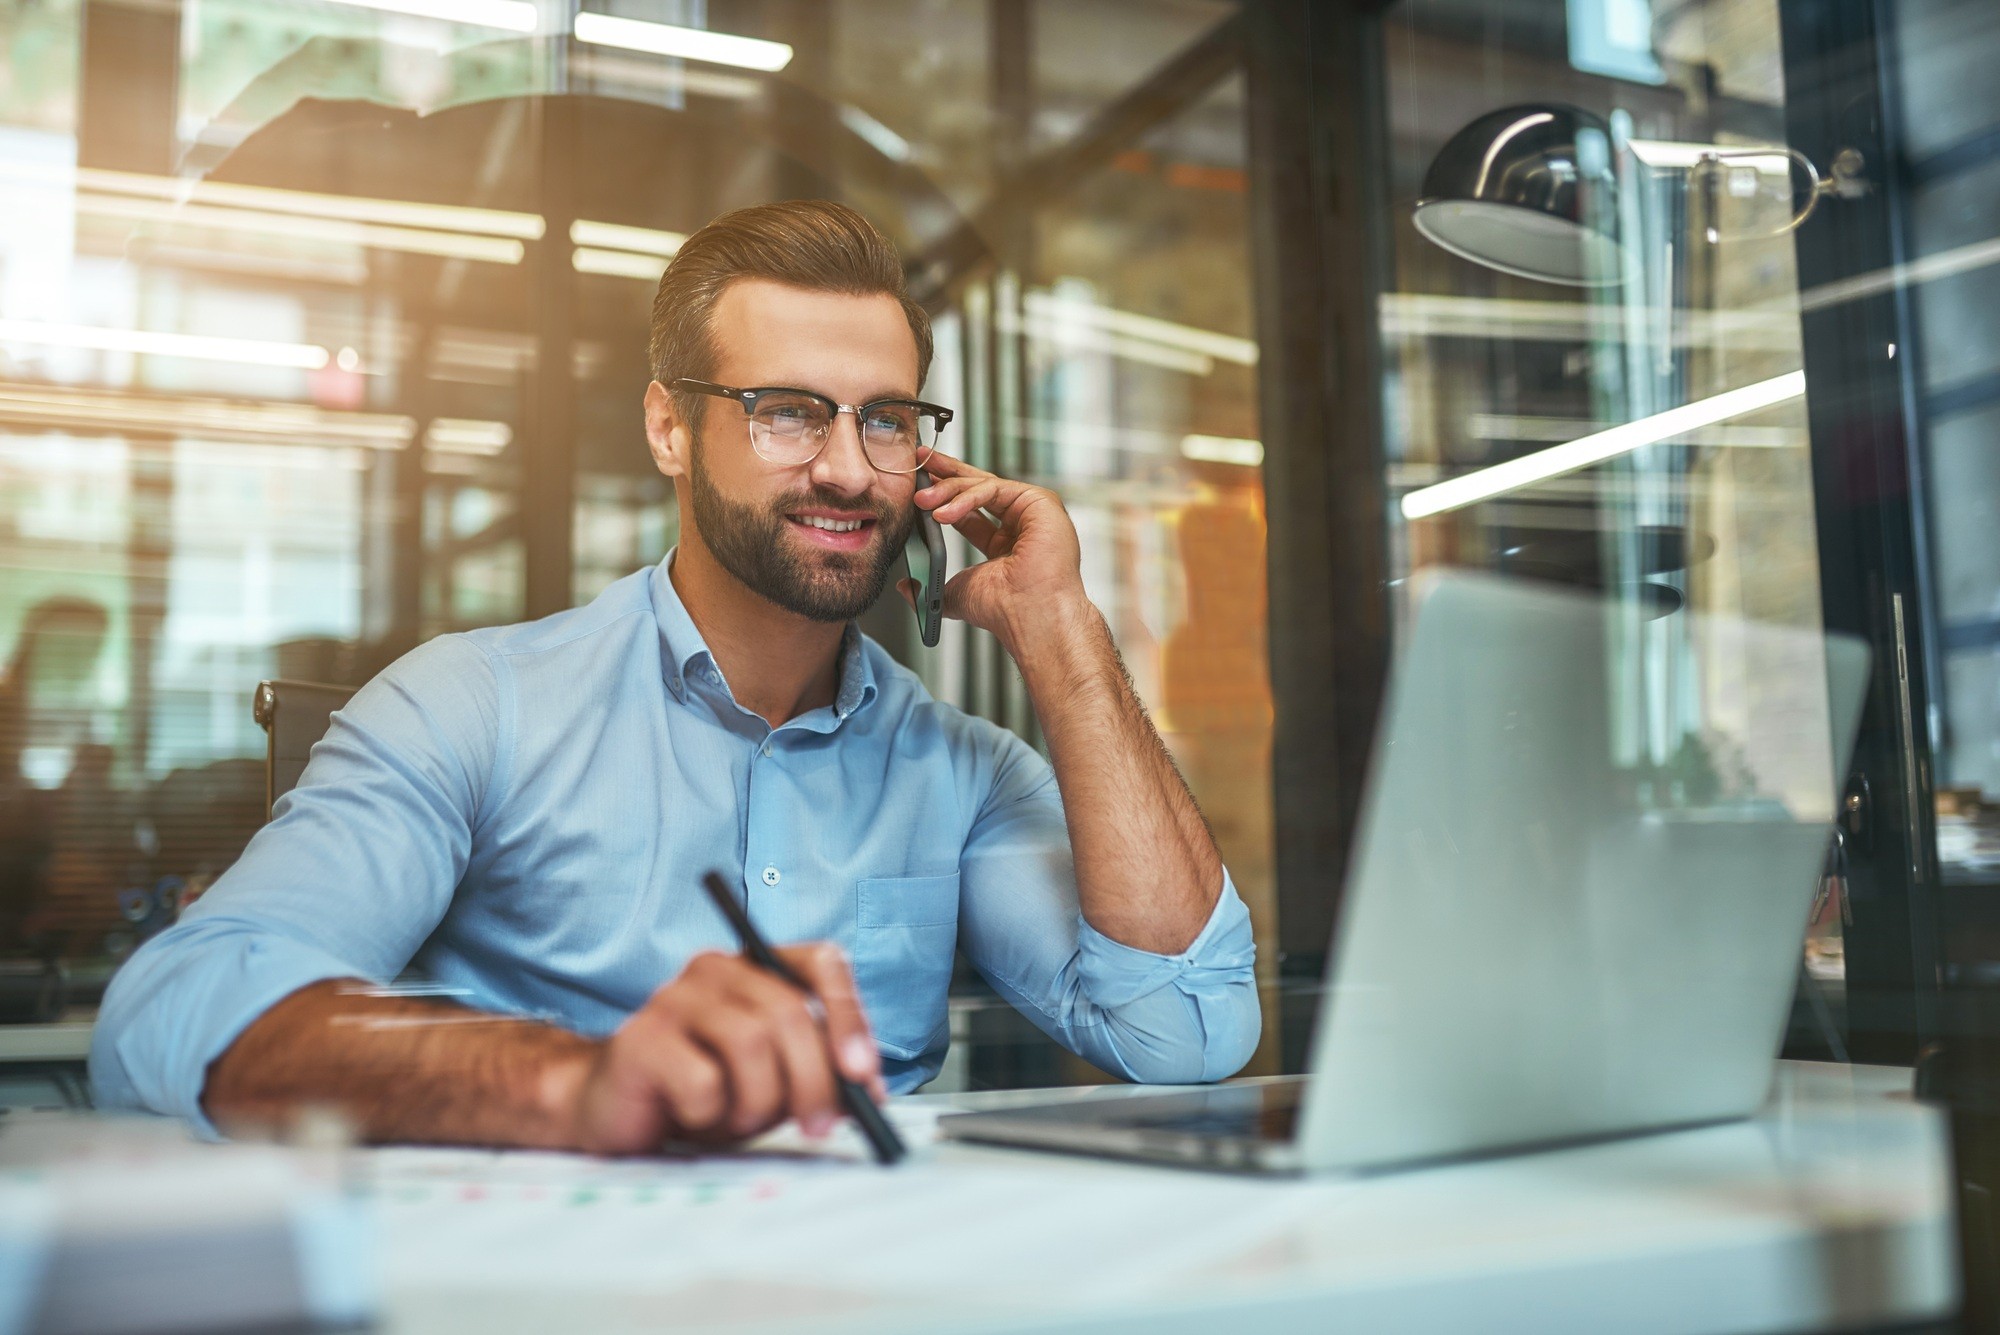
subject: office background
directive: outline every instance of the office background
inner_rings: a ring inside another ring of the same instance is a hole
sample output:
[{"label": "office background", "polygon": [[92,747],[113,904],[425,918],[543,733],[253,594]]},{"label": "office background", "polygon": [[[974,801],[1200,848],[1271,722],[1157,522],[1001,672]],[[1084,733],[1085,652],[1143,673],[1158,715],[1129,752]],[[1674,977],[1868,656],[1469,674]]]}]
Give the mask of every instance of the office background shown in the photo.
[{"label": "office background", "polygon": [[[783,0],[447,1],[5,0],[0,21],[0,982],[14,1014],[88,1001],[123,956],[225,868],[263,817],[263,742],[249,699],[267,677],[353,685],[430,635],[559,611],[663,552],[676,533],[671,494],[646,457],[638,414],[651,286],[681,237],[724,209],[768,199],[828,195],[867,210],[899,243],[939,332],[929,397],[960,410],[945,447],[1061,490],[1083,536],[1085,576],[1255,915],[1272,1021],[1253,1071],[1295,1067],[1334,915],[1384,677],[1420,570],[1459,564],[1605,590],[1628,606],[1623,669],[1681,702],[1628,719],[1626,760],[1673,804],[1749,775],[1803,808],[1836,802],[1845,840],[1810,938],[1790,1052],[1912,1062],[2000,965],[2000,87],[2000,12],[1973,0],[1328,0]],[[1611,150],[1593,218],[1616,275],[1582,287],[1501,271],[1440,247],[1415,224],[1434,162],[1483,115],[1523,104],[1582,107]],[[1825,700],[1817,666],[1693,655],[1674,618],[1701,611],[1859,632],[1877,652],[1860,753],[1844,792],[1788,791]],[[1616,451],[1606,462],[1438,509],[1428,488],[1748,386],[1772,387],[1758,408]],[[866,626],[951,701],[1036,737],[1024,694],[997,647],[954,626],[925,652],[900,605],[883,604]],[[953,1081],[997,1086],[1093,1078],[963,978]],[[602,17],[700,28],[783,43],[713,61],[657,53]],[[1799,162],[1767,153],[1702,164],[1686,147],[1792,146],[1830,186],[1815,201]]]}]

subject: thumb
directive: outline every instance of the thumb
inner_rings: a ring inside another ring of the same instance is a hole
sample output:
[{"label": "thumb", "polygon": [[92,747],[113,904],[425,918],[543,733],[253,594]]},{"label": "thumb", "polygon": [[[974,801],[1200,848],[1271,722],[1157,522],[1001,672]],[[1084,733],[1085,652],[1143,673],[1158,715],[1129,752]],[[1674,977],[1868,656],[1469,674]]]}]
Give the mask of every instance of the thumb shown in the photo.
[{"label": "thumb", "polygon": [[896,587],[913,611],[917,611],[920,588],[917,581],[907,577],[897,581]]},{"label": "thumb", "polygon": [[968,620],[967,597],[981,567],[976,565],[951,576],[943,588],[943,616],[957,620]]}]

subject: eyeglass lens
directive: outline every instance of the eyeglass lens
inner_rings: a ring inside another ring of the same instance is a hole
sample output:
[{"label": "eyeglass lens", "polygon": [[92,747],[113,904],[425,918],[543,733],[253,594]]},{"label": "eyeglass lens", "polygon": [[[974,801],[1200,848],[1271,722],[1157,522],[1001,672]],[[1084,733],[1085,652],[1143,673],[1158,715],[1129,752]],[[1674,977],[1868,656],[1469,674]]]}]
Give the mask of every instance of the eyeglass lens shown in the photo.
[{"label": "eyeglass lens", "polygon": [[[749,419],[753,446],[762,457],[779,464],[801,464],[818,454],[832,429],[832,417],[825,402],[806,395],[769,394],[760,398]],[[907,402],[871,405],[861,412],[858,424],[865,453],[874,467],[887,472],[910,472],[922,466],[936,445],[940,427],[935,416]]]}]

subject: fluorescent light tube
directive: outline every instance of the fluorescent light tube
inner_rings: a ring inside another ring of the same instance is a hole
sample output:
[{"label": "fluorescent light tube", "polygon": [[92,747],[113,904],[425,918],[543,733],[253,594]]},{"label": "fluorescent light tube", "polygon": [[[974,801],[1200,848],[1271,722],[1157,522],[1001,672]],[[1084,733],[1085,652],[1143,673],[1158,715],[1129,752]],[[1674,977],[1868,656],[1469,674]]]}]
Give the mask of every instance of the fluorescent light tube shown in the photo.
[{"label": "fluorescent light tube", "polygon": [[1403,496],[1400,509],[1407,520],[1450,511],[1596,464],[1646,445],[1661,442],[1733,417],[1753,412],[1802,395],[1805,389],[1804,371],[1794,371],[1627,423],[1417,490]]},{"label": "fluorescent light tube", "polygon": [[1079,323],[1129,338],[1156,343],[1211,358],[1246,365],[1257,364],[1258,344],[1253,340],[1113,308],[1044,291],[1032,291],[1025,294],[1024,305],[1030,316],[1065,323]]},{"label": "fluorescent light tube", "polygon": [[908,141],[861,108],[850,104],[843,104],[839,111],[840,119],[845,126],[884,155],[897,162],[907,162],[913,153]]},{"label": "fluorescent light tube", "polygon": [[1230,438],[1196,434],[1188,434],[1181,440],[1180,453],[1191,460],[1257,468],[1262,463],[1264,452],[1260,441],[1252,439]]},{"label": "fluorescent light tube", "polygon": [[502,453],[512,439],[511,427],[505,422],[477,419],[438,418],[432,421],[426,431],[425,444],[428,449],[440,452],[490,457]]},{"label": "fluorescent light tube", "polygon": [[1124,337],[1082,321],[1066,321],[1051,308],[1039,316],[1032,306],[1024,319],[1007,310],[1001,311],[997,322],[1003,333],[1023,333],[1060,351],[1102,352],[1131,361],[1157,366],[1191,375],[1206,376],[1214,371],[1214,360],[1207,355],[1142,339]]},{"label": "fluorescent light tube", "polygon": [[526,0],[334,0],[339,3],[361,8],[530,34],[536,30],[538,18],[536,6]]},{"label": "fluorescent light tube", "polygon": [[37,182],[74,190],[302,215],[318,219],[338,219],[465,233],[485,233],[525,240],[539,239],[547,228],[543,216],[531,213],[303,191],[14,160],[0,160],[0,177]]},{"label": "fluorescent light tube", "polygon": [[788,44],[698,29],[580,11],[574,18],[574,36],[582,42],[659,55],[672,56],[771,73],[783,68],[792,60],[793,48]]},{"label": "fluorescent light tube", "polygon": [[570,226],[570,241],[577,246],[629,251],[671,258],[687,240],[686,234],[662,230],[576,219]]},{"label": "fluorescent light tube", "polygon": [[315,370],[325,367],[331,359],[327,348],[312,345],[5,319],[0,319],[0,343],[32,344]]},{"label": "fluorescent light tube", "polygon": [[656,284],[661,277],[667,262],[665,258],[655,255],[583,247],[573,250],[572,265],[575,272],[635,279]]},{"label": "fluorescent light tube", "polygon": [[405,449],[415,431],[415,420],[401,415],[325,410],[304,404],[207,399],[15,384],[0,386],[0,422],[76,431],[151,431],[202,438],[276,444],[353,444],[380,449]]},{"label": "fluorescent light tube", "polygon": [[107,195],[78,194],[75,206],[78,213],[89,216],[124,218],[173,226],[241,231],[291,239],[440,256],[511,265],[522,263],[525,253],[524,243],[516,239],[359,222],[340,218],[318,217]]}]

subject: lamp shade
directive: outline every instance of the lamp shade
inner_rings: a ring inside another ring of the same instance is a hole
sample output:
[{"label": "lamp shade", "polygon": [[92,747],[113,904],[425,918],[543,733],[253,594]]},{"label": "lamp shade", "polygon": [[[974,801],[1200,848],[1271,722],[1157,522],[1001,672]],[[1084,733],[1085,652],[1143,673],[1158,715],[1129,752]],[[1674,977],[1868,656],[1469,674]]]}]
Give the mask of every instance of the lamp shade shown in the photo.
[{"label": "lamp shade", "polygon": [[1571,286],[1608,286],[1621,281],[1620,253],[1616,233],[1616,182],[1612,172],[1609,129],[1601,118],[1576,106],[1537,102],[1504,108],[1483,115],[1453,135],[1431,162],[1414,214],[1415,224],[1426,237],[1455,255],[1503,272]]}]

